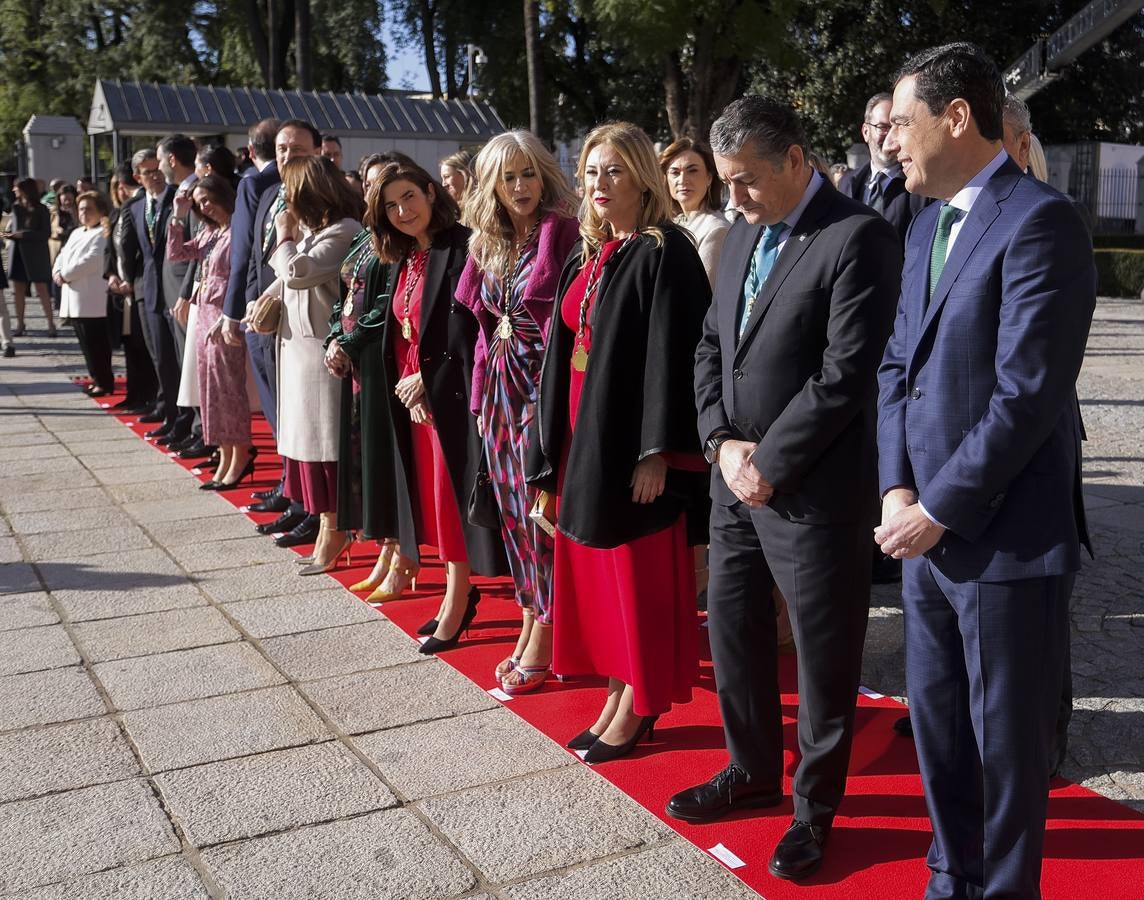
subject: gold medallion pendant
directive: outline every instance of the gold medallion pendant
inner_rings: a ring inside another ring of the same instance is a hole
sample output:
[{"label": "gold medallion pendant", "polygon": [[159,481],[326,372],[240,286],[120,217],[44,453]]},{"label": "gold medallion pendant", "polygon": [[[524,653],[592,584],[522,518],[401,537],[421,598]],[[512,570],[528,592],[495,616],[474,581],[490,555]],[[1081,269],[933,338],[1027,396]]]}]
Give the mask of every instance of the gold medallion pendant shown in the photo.
[{"label": "gold medallion pendant", "polygon": [[510,318],[508,314],[503,314],[500,319],[497,331],[500,338],[506,340],[512,338],[513,330]]},{"label": "gold medallion pendant", "polygon": [[342,311],[344,316],[348,317],[352,315],[353,311],[353,298],[352,291],[347,291],[345,300]]},{"label": "gold medallion pendant", "polygon": [[571,364],[576,371],[585,372],[588,362],[588,353],[582,344],[577,344],[572,355]]},{"label": "gold medallion pendant", "polygon": [[402,326],[402,336],[407,341],[411,340],[412,336],[412,324],[410,319],[407,317],[403,319]]}]

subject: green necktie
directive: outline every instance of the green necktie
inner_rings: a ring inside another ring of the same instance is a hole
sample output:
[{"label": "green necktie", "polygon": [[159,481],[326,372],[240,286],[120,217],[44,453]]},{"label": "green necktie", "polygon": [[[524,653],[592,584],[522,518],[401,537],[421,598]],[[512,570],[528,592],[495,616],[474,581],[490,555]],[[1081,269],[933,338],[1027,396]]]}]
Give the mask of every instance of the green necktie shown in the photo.
[{"label": "green necktie", "polygon": [[264,255],[269,253],[273,247],[276,239],[275,221],[276,217],[286,206],[285,197],[285,185],[281,184],[278,190],[276,200],[272,210],[268,215],[265,225],[264,232],[263,250]]},{"label": "green necktie", "polygon": [[155,227],[157,215],[157,201],[152,197],[148,197],[146,201],[145,212],[145,222],[148,236],[151,243],[154,244],[155,236]]},{"label": "green necktie", "polygon": [[942,205],[932,248],[929,271],[929,287],[927,299],[931,299],[936,289],[946,261],[952,227],[958,216],[959,209],[947,203]]}]

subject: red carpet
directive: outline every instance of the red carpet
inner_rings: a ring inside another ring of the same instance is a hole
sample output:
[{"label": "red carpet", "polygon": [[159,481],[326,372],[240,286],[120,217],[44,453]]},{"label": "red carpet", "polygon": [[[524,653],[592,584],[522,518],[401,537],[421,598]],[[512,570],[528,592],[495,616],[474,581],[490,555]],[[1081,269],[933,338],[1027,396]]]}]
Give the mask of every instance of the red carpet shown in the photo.
[{"label": "red carpet", "polygon": [[[692,702],[659,719],[654,742],[641,744],[631,756],[593,769],[704,851],[721,844],[746,864],[733,872],[768,900],[838,898],[920,898],[929,873],[923,861],[931,839],[912,742],[894,735],[891,725],[904,709],[893,700],[860,696],[847,796],[836,819],[825,864],[813,878],[797,885],[769,876],[765,863],[790,820],[789,777],[795,769],[795,754],[787,751],[787,800],[774,810],[750,811],[720,823],[692,826],[665,817],[662,808],[672,793],[718,771],[726,762],[711,665],[706,659]],[[1060,778],[1051,793],[1042,888],[1045,900],[1140,900],[1144,894],[1144,815]],[[507,580],[476,579],[484,596],[470,637],[440,658],[485,689],[496,687],[492,668],[511,651],[520,618]],[[550,683],[541,692],[504,703],[509,709],[561,744],[592,722],[602,701],[602,682],[585,678]],[[434,562],[423,567],[416,593],[376,608],[414,638],[416,627],[436,614],[445,582],[443,568]],[[264,419],[255,416],[255,436],[260,452],[255,481],[223,495],[238,507],[250,502],[250,491],[272,487],[279,475],[279,463]],[[782,673],[786,719],[786,747],[795,747],[796,681],[793,658],[785,658]],[[376,556],[376,545],[366,543],[355,567],[330,573],[346,586],[367,576]],[[118,417],[141,437],[145,429],[131,417]],[[117,395],[96,401],[107,409],[121,397]],[[275,516],[248,514],[257,523]]]}]

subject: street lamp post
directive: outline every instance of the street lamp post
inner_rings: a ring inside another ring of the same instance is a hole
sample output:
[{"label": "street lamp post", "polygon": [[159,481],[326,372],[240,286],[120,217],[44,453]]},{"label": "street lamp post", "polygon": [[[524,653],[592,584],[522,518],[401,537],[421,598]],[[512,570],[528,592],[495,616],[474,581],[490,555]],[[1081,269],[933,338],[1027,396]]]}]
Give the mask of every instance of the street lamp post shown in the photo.
[{"label": "street lamp post", "polygon": [[467,46],[467,65],[468,97],[471,99],[479,95],[475,89],[474,64],[478,69],[487,64],[488,58],[483,49],[476,45],[469,43]]}]

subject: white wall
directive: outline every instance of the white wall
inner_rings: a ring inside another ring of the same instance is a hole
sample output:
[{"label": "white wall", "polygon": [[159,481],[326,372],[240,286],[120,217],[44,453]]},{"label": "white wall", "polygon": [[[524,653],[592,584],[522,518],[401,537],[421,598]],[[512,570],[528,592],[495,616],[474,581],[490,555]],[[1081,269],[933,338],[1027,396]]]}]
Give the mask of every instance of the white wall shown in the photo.
[{"label": "white wall", "polygon": [[[85,173],[83,135],[57,135],[33,134],[26,137],[28,172],[30,177],[42,179],[46,186],[53,178],[62,178],[72,183],[81,175]],[[57,149],[52,147],[53,139],[61,143]]]}]

